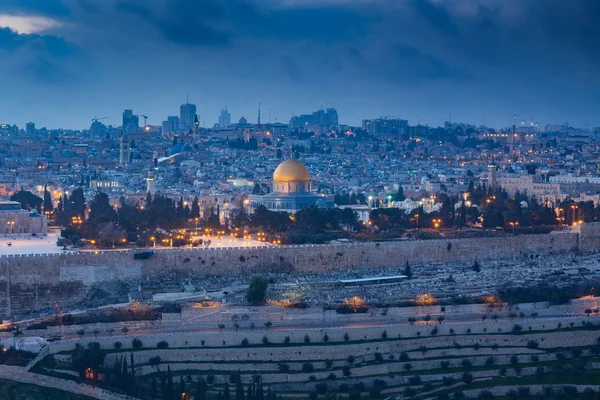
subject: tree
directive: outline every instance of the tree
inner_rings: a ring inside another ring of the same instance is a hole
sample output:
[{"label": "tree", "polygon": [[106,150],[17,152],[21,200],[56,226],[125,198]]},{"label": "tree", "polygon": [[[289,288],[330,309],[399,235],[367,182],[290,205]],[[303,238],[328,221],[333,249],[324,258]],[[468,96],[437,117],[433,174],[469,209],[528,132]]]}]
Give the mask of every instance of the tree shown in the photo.
[{"label": "tree", "polygon": [[200,216],[199,201],[197,195],[193,200],[190,213],[190,218],[193,219],[199,218]]},{"label": "tree", "polygon": [[98,224],[117,221],[117,213],[112,206],[109,201],[108,195],[105,193],[97,193],[93,201],[90,206],[89,221],[93,223]]},{"label": "tree", "polygon": [[92,370],[91,371],[95,379],[97,379],[99,370],[103,365],[106,354],[100,347],[100,343],[94,342],[88,344],[87,348],[77,344],[74,352],[72,356],[72,366],[75,371],[77,371],[82,379],[86,376],[86,371]]},{"label": "tree", "polygon": [[251,280],[250,284],[247,291],[246,296],[247,301],[253,305],[259,305],[264,303],[266,297],[266,293],[268,286],[268,280],[263,277],[254,276]]},{"label": "tree", "polygon": [[54,208],[51,195],[48,191],[46,186],[45,185],[44,189],[43,210],[45,214],[49,214],[49,213],[53,212]]},{"label": "tree", "polygon": [[36,210],[41,213],[41,207],[43,203],[43,199],[33,194],[32,192],[26,191],[22,188],[17,192],[10,197],[10,201],[15,201],[21,203],[21,207],[26,210]]},{"label": "tree", "polygon": [[407,259],[405,266],[405,267],[402,274],[406,276],[408,280],[412,278],[412,271],[409,263]]}]

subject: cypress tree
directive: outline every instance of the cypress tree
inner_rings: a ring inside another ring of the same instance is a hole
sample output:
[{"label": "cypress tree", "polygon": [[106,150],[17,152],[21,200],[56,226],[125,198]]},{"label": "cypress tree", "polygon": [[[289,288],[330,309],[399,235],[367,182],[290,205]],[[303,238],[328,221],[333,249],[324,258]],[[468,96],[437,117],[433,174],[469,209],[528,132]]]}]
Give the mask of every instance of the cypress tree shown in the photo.
[{"label": "cypress tree", "polygon": [[236,381],[235,400],[245,400],[243,384],[242,383],[240,375],[238,375]]},{"label": "cypress tree", "polygon": [[151,383],[149,395],[152,399],[156,399],[158,395],[156,379],[153,376]]},{"label": "cypress tree", "polygon": [[223,391],[223,394],[224,400],[230,400],[230,391],[229,384],[227,383],[225,383]]}]

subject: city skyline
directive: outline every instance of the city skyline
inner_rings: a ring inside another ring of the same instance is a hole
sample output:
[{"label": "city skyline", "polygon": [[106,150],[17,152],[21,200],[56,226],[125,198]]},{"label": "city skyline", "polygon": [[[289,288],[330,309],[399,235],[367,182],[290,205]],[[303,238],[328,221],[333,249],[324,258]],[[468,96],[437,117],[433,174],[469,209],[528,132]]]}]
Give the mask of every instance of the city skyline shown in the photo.
[{"label": "city skyline", "polygon": [[1,73],[12,78],[3,85],[9,95],[0,100],[4,122],[23,126],[31,120],[38,126],[85,129],[94,116],[109,116],[108,124],[117,125],[123,109],[134,109],[149,117],[147,122],[157,126],[169,115],[177,115],[187,90],[207,128],[217,121],[221,109],[227,104],[234,121],[243,116],[254,123],[259,99],[262,103],[264,123],[270,106],[272,120],[287,123],[292,115],[304,114],[323,107],[336,107],[342,123],[359,127],[362,119],[389,115],[437,127],[449,119],[498,127],[507,126],[515,112],[527,120],[533,118],[542,125],[569,122],[576,126],[600,126],[595,95],[600,87],[598,49],[600,32],[592,17],[598,14],[599,3],[582,1],[558,2],[471,0],[460,2],[404,1],[394,2],[382,0],[307,2],[272,0],[262,2],[237,0],[224,4],[211,1],[192,2],[183,0],[146,3],[131,1],[109,1],[97,4],[86,1],[7,1],[0,5],[0,52],[5,58]]}]

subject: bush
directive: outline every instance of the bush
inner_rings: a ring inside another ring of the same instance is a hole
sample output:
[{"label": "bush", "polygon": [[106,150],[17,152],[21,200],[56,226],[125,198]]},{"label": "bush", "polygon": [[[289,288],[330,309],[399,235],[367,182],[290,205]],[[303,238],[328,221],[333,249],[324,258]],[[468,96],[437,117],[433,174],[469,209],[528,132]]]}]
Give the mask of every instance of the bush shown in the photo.
[{"label": "bush", "polygon": [[336,373],[331,372],[327,377],[328,380],[335,380],[337,378],[335,374]]},{"label": "bush", "polygon": [[310,344],[311,340],[308,334],[306,334],[304,338],[304,343],[306,344]]},{"label": "bush", "polygon": [[347,342],[351,339],[350,338],[347,332],[346,334],[345,332],[344,337],[344,341]]},{"label": "bush", "polygon": [[472,368],[472,363],[471,361],[467,359],[463,359],[461,362],[461,364],[465,369],[469,369]]},{"label": "bush", "polygon": [[349,355],[347,359],[348,363],[352,365],[355,361],[355,357],[353,355]]},{"label": "bush", "polygon": [[113,345],[115,349],[120,350],[122,347],[122,343],[118,341],[116,343],[115,341]]},{"label": "bush", "polygon": [[410,358],[408,354],[404,352],[400,354],[399,359],[400,361],[405,362],[410,360]]},{"label": "bush", "polygon": [[518,357],[516,355],[512,355],[510,359],[510,363],[514,365],[518,363],[519,361]]},{"label": "bush", "polygon": [[419,385],[421,382],[421,377],[417,375],[410,377],[408,380],[409,385]]},{"label": "bush", "polygon": [[263,336],[262,341],[264,345],[270,345],[270,343],[267,337],[265,336]]},{"label": "bush", "polygon": [[306,373],[310,373],[314,371],[314,367],[312,363],[307,362],[302,364],[302,372]]},{"label": "bush", "polygon": [[278,366],[280,372],[288,372],[290,369],[289,365],[285,363],[279,363]]},{"label": "bush", "polygon": [[522,329],[521,325],[515,324],[512,329],[512,332],[516,334],[521,333]]},{"label": "bush", "polygon": [[328,359],[328,360],[325,361],[325,365],[327,369],[328,367],[328,369],[332,367],[333,363],[333,361]]},{"label": "bush", "polygon": [[326,393],[328,388],[326,383],[322,382],[315,384],[315,390],[318,394],[323,395]]},{"label": "bush", "polygon": [[376,363],[377,362],[382,362],[383,360],[383,356],[380,352],[376,352],[374,355]]},{"label": "bush", "polygon": [[535,340],[529,340],[527,343],[527,348],[532,349],[537,349],[539,347],[539,343]]},{"label": "bush", "polygon": [[142,347],[142,345],[143,345],[141,340],[137,338],[136,338],[132,340],[132,344],[133,348],[137,348],[138,349]]},{"label": "bush", "polygon": [[169,345],[167,341],[161,341],[157,343],[157,348],[161,349],[165,349],[168,348]]},{"label": "bush", "polygon": [[484,390],[480,392],[478,396],[478,399],[492,399],[495,397],[491,391],[487,390]]},{"label": "bush", "polygon": [[464,372],[466,373],[463,373],[461,380],[466,384],[470,384],[472,382],[473,378],[472,374],[468,372]]},{"label": "bush", "polygon": [[519,386],[518,391],[519,396],[523,397],[527,397],[531,395],[530,394],[531,392],[529,387],[520,387]]},{"label": "bush", "polygon": [[454,382],[454,378],[451,376],[444,376],[442,379],[444,385],[447,386],[451,386]]},{"label": "bush", "polygon": [[347,377],[351,375],[351,370],[349,366],[344,366],[342,369],[343,374],[346,378]]},{"label": "bush", "polygon": [[248,346],[249,344],[249,340],[247,338],[243,338],[245,339],[242,339],[241,344],[243,346]]},{"label": "bush", "polygon": [[285,336],[284,341],[283,343],[287,345],[290,344],[291,340],[289,336]]},{"label": "bush", "polygon": [[388,335],[386,330],[384,330],[381,335],[381,337],[383,340],[387,339]]},{"label": "bush", "polygon": [[268,286],[268,282],[267,278],[254,276],[251,281],[247,290],[246,297],[248,302],[254,305],[259,305],[264,303]]},{"label": "bush", "polygon": [[488,357],[485,362],[486,367],[487,366],[491,366],[494,365],[496,360],[495,359],[494,357]]},{"label": "bush", "polygon": [[448,369],[450,365],[450,361],[441,361],[440,365],[441,369]]},{"label": "bush", "polygon": [[325,333],[323,337],[323,343],[325,343],[325,344],[329,342],[329,336]]},{"label": "bush", "polygon": [[152,366],[158,366],[161,362],[161,358],[158,356],[154,356],[156,357],[151,357],[149,360],[149,364]]}]

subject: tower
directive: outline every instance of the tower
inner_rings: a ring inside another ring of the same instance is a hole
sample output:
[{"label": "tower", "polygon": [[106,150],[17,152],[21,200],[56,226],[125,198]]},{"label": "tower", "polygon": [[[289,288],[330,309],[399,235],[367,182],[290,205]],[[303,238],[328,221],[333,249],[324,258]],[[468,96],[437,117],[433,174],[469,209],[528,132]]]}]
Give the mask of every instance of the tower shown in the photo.
[{"label": "tower", "polygon": [[261,125],[261,103],[259,99],[258,106],[258,125]]},{"label": "tower", "polygon": [[147,189],[146,191],[152,195],[155,195],[156,191],[155,176],[155,174],[153,170],[149,170],[148,172],[146,181],[147,185]]},{"label": "tower", "polygon": [[494,190],[497,188],[497,164],[493,163],[489,163],[491,164],[488,164],[488,188]]},{"label": "tower", "polygon": [[199,115],[195,114],[194,121],[194,135],[198,140],[200,137],[200,132],[198,116]]},{"label": "tower", "polygon": [[125,139],[125,134],[121,137],[120,146],[120,156],[119,161],[120,165],[124,165],[128,163],[130,159],[130,151],[128,143]]}]

